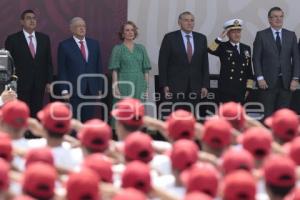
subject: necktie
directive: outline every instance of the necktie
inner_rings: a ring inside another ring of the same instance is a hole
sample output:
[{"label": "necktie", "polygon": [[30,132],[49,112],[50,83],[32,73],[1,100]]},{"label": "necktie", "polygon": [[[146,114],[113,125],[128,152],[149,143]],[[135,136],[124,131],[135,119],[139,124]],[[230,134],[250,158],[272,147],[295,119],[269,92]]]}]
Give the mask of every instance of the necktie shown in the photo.
[{"label": "necktie", "polygon": [[234,45],[234,46],[238,53],[240,53],[239,48],[238,50],[238,45]]},{"label": "necktie", "polygon": [[187,53],[189,64],[191,62],[193,53],[192,50],[192,46],[190,40],[191,35],[190,37],[190,35],[186,35],[187,41]]},{"label": "necktie", "polygon": [[86,52],[84,44],[84,43],[81,39],[80,43],[80,47],[81,53],[85,61],[86,61]]},{"label": "necktie", "polygon": [[280,54],[281,50],[281,45],[280,32],[276,32],[276,45],[279,52]]},{"label": "necktie", "polygon": [[31,54],[34,59],[35,56],[35,50],[32,38],[33,38],[33,35],[30,35],[29,38],[30,39],[29,43],[29,47]]}]

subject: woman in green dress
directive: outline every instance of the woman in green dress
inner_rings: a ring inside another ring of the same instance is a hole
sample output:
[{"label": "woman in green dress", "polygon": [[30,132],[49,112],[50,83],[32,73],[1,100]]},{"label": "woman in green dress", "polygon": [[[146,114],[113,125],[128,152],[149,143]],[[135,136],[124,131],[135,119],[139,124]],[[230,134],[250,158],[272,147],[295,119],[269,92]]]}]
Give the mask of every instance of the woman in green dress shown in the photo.
[{"label": "woman in green dress", "polygon": [[143,45],[135,43],[134,41],[138,34],[137,27],[133,22],[129,21],[122,25],[119,33],[119,37],[123,42],[113,47],[109,65],[109,68],[112,72],[112,83],[113,89],[114,103],[120,99],[129,96],[141,100],[142,102],[146,100],[148,89],[148,72],[151,68],[149,58],[146,51],[145,47]]}]

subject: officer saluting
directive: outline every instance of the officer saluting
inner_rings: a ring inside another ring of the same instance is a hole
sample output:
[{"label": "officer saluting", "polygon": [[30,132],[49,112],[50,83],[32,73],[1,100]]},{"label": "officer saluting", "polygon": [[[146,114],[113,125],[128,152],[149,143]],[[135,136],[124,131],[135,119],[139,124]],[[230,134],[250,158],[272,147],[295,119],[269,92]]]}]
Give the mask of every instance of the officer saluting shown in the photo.
[{"label": "officer saluting", "polygon": [[[232,19],[224,23],[224,30],[220,36],[208,47],[208,52],[220,58],[221,65],[220,74],[218,82],[218,98],[220,103],[232,101],[243,103],[246,98],[248,94],[247,89],[251,89],[253,86],[253,75],[251,61],[251,47],[245,44],[240,43],[242,27],[243,22],[239,19]],[[227,34],[229,41],[225,42],[221,42]]]}]

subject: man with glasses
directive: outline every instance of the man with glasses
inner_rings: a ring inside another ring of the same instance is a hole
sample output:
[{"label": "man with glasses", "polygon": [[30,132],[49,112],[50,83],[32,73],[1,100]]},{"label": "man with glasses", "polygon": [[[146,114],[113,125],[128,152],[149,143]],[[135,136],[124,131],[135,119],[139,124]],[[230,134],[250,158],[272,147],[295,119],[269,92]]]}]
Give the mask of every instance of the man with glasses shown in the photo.
[{"label": "man with glasses", "polygon": [[49,90],[49,85],[52,80],[52,65],[50,41],[49,37],[45,34],[36,31],[37,22],[36,15],[33,10],[25,10],[21,15],[20,23],[21,23],[23,30],[8,36],[5,42],[5,48],[10,51],[15,63],[16,74],[18,77],[18,83],[17,90],[18,98],[27,103],[30,108],[32,118],[35,117],[37,112],[41,109],[43,105],[43,101],[45,90]]},{"label": "man with glasses", "polygon": [[284,13],[280,7],[272,7],[268,13],[268,19],[270,26],[270,28],[257,32],[253,47],[253,63],[255,74],[260,92],[260,100],[264,107],[264,118],[270,115],[277,109],[285,107],[289,107],[290,102],[293,90],[294,92],[299,84],[300,64],[299,51],[297,45],[297,40],[295,32],[283,29],[283,23]]}]

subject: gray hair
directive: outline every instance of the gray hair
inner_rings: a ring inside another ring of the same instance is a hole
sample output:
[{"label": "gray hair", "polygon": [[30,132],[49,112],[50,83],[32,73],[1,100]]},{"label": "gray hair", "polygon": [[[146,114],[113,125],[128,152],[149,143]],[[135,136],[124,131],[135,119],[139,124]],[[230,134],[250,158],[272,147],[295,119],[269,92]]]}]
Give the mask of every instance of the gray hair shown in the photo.
[{"label": "gray hair", "polygon": [[189,15],[194,16],[191,12],[187,11],[183,12],[179,15],[178,20],[181,20],[184,15]]},{"label": "gray hair", "polygon": [[70,25],[69,23],[70,27],[74,26],[72,25],[78,21],[84,21],[85,23],[85,20],[83,18],[79,17],[75,17],[70,20]]}]

